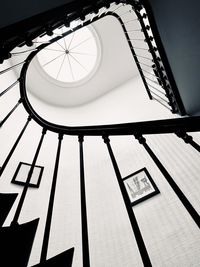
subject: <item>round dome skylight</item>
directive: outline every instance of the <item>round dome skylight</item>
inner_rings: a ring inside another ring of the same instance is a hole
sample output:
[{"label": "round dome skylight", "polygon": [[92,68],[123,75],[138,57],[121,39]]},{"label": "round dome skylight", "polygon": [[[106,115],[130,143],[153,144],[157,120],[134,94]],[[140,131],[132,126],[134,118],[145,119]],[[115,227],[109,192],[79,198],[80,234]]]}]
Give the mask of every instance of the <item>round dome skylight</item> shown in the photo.
[{"label": "round dome skylight", "polygon": [[[100,57],[100,47],[96,32],[94,30],[91,26],[88,27],[84,27],[51,44],[39,52],[37,57],[41,67],[48,76],[59,82],[70,83],[70,84],[75,83],[75,84],[84,82],[93,76],[98,66]],[[57,29],[52,37],[52,38],[57,36],[69,30],[69,28],[64,27],[61,29]],[[49,38],[48,36],[44,36],[36,40],[40,43],[46,42]]]}]

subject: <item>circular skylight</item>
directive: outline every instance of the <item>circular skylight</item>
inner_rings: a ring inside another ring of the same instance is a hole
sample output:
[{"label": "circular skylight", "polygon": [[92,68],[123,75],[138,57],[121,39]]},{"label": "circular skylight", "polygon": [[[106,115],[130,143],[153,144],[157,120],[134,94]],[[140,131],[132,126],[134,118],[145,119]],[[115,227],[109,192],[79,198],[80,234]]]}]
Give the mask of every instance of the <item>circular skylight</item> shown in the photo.
[{"label": "circular skylight", "polygon": [[[95,33],[93,28],[91,27],[84,27],[78,30],[71,33],[65,37],[53,43],[42,50],[38,54],[38,60],[42,68],[46,74],[55,80],[60,82],[71,83],[79,83],[82,81],[84,82],[92,76],[96,70],[99,62],[99,49],[100,49],[96,33]],[[64,27],[55,31],[52,38],[57,36],[69,30],[69,28]],[[38,43],[42,43],[48,41],[49,37],[47,35],[37,39]]]}]

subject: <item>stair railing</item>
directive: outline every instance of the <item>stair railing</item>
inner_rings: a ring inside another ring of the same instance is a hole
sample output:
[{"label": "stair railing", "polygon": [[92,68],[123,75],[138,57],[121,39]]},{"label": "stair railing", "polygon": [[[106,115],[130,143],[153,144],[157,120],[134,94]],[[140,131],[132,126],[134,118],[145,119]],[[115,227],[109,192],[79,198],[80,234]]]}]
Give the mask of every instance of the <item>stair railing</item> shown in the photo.
[{"label": "stair railing", "polygon": [[[108,151],[116,176],[117,180],[126,208],[132,228],[144,266],[152,266],[150,256],[148,252],[138,223],[129,200],[121,177],[119,165],[112,149],[110,140],[112,136],[125,135],[130,135],[135,137],[144,148],[161,172],[175,194],[193,220],[196,225],[200,228],[200,219],[199,215],[186,196],[165,167],[147,143],[144,135],[152,135],[168,133],[175,134],[178,138],[182,138],[186,144],[190,144],[195,150],[200,151],[200,147],[187,132],[198,132],[200,129],[200,116],[196,117],[187,117],[174,119],[151,121],[137,122],[121,124],[89,126],[73,126],[71,127],[52,123],[42,118],[33,108],[28,98],[26,90],[26,76],[27,70],[31,61],[37,54],[41,50],[64,37],[74,31],[106,16],[111,15],[118,19],[121,25],[142,79],[148,94],[150,98],[155,98],[163,104],[168,105],[165,102],[169,100],[172,111],[181,113],[177,103],[173,106],[176,100],[165,70],[161,57],[155,44],[154,38],[150,32],[149,23],[144,21],[147,17],[143,7],[138,6],[138,1],[134,1],[129,10],[124,11],[130,13],[135,12],[134,22],[139,21],[141,27],[132,29],[126,27],[133,22],[123,20],[124,13],[118,14],[125,3],[119,3],[115,5],[112,12],[113,5],[109,6],[107,11],[81,23],[74,28],[32,49],[24,50],[20,52],[12,52],[13,57],[20,53],[30,53],[25,60],[1,71],[0,76],[16,67],[22,66],[20,77],[8,87],[0,93],[1,97],[12,90],[19,84],[20,88],[20,98],[17,103],[1,121],[0,126],[5,127],[5,123],[21,103],[28,114],[28,118],[1,167],[0,171],[0,175],[3,179],[4,170],[8,167],[9,162],[21,140],[31,120],[33,120],[41,126],[42,133],[22,192],[10,229],[18,228],[18,221],[24,203],[31,178],[46,132],[50,131],[58,134],[58,144],[55,163],[46,221],[40,261],[41,267],[47,260],[47,255],[54,203],[58,175],[59,161],[61,150],[62,139],[67,135],[73,135],[78,137],[80,158],[81,210],[82,236],[83,267],[90,267],[89,235],[87,217],[87,203],[85,193],[85,184],[84,153],[83,144],[85,136],[97,136],[102,137],[107,147]],[[137,30],[144,35],[147,48],[143,47],[137,47],[134,42],[144,42],[143,38],[134,38],[130,35]],[[31,248],[37,226],[38,220],[33,222],[31,239],[29,249]],[[148,51],[149,58],[138,53],[136,49]],[[72,263],[73,249],[70,249],[70,256],[68,255],[69,251],[66,252],[69,259],[69,267]],[[4,226],[0,231],[0,236],[4,236]],[[147,74],[153,75],[153,80],[147,76]],[[143,68],[147,65],[148,69]],[[26,263],[28,258],[26,254]]]}]

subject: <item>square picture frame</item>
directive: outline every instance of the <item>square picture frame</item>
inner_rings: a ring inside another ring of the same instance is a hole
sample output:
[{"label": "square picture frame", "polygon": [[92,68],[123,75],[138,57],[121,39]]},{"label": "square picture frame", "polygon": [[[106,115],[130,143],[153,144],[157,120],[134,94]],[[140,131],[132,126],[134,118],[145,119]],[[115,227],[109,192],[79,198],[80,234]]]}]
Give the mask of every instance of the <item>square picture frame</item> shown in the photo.
[{"label": "square picture frame", "polygon": [[[31,164],[23,162],[19,162],[18,166],[11,181],[11,183],[18,185],[24,186],[28,175],[28,173],[31,167]],[[42,166],[35,165],[34,168],[30,183],[29,182],[29,187],[38,188],[40,188],[39,187],[43,173],[44,167]]]},{"label": "square picture frame", "polygon": [[130,200],[131,205],[134,206],[156,195],[160,193],[160,192],[153,179],[147,169],[145,167],[123,178],[123,180],[126,190]]}]

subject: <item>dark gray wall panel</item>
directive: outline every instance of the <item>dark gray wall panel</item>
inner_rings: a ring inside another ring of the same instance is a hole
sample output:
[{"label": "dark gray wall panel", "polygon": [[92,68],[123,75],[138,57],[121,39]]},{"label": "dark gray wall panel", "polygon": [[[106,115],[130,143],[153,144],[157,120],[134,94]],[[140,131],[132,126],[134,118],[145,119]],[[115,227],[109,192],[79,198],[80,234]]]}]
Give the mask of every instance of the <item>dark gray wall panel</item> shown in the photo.
[{"label": "dark gray wall panel", "polygon": [[200,59],[200,20],[199,12],[200,8],[200,0],[194,0],[188,1],[184,0],[149,0],[151,5],[160,35],[173,73],[185,107],[188,114],[193,114],[200,111]]}]

